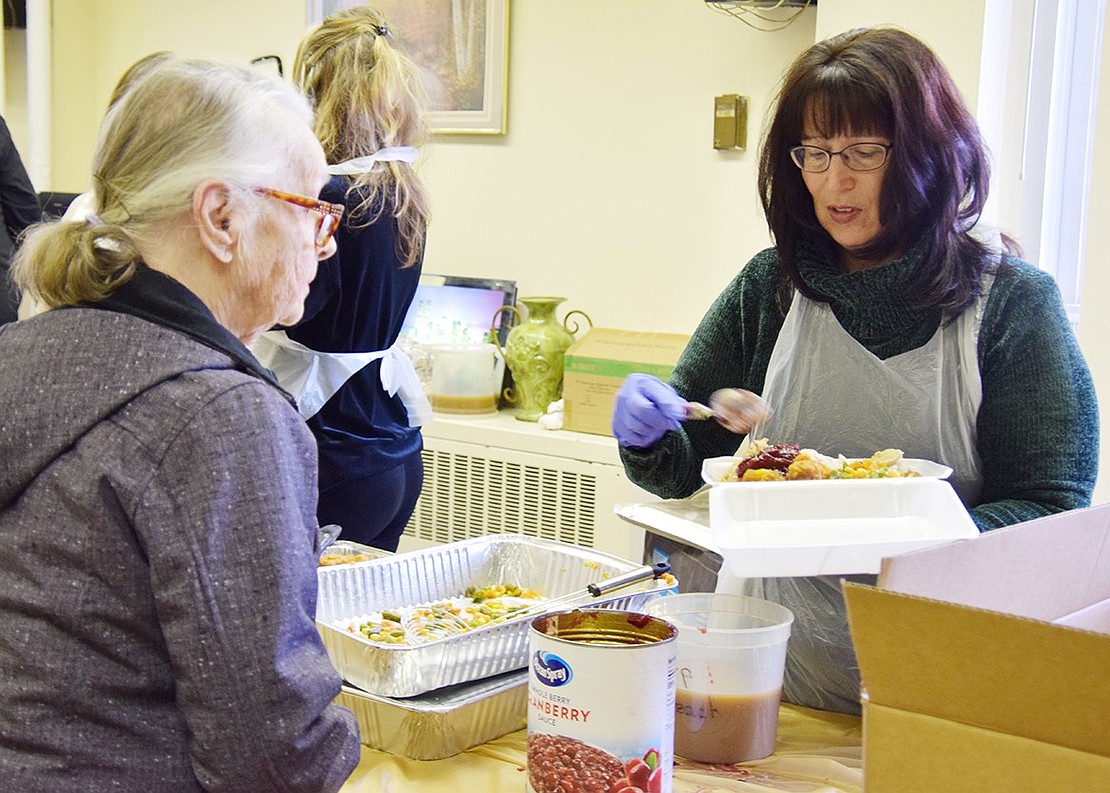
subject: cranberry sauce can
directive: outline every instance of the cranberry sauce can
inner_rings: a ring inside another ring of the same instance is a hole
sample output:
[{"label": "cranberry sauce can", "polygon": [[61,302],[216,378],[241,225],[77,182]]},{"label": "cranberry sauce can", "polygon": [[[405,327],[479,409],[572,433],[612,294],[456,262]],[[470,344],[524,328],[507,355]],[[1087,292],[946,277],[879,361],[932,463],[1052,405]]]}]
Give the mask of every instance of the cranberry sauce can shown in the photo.
[{"label": "cranberry sauce can", "polygon": [[673,748],[676,684],[676,629],[664,620],[639,613],[602,609],[585,609],[546,615],[532,620],[529,633],[527,768],[529,793],[670,793],[672,789]]}]

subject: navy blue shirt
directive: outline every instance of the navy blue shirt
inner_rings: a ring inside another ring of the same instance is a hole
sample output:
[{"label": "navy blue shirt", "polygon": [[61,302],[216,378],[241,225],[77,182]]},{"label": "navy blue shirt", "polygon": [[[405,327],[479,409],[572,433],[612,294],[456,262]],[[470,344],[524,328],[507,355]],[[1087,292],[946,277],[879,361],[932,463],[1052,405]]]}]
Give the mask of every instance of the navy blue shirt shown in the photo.
[{"label": "navy blue shirt", "polygon": [[[352,216],[361,199],[356,192],[347,197],[348,178],[335,175],[323,189],[321,199],[346,206],[345,217],[337,233],[337,254],[321,263],[307,299],[303,319],[287,331],[289,337],[319,352],[372,352],[389,348],[397,340],[403,321],[416,290],[421,272],[421,262],[403,270],[397,251],[397,225],[388,208],[376,222],[368,225],[365,217]],[[406,409],[398,396],[389,397],[380,384],[380,361],[374,361],[357,373],[307,422],[319,445],[321,487],[373,475],[396,466],[420,452],[423,443],[418,428],[408,426]]]}]

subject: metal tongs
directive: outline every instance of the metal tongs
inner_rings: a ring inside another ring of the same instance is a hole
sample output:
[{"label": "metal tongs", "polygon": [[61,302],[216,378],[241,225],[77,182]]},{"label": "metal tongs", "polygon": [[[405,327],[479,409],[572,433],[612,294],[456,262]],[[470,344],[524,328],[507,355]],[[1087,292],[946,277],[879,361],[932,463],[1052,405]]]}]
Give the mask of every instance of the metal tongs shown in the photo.
[{"label": "metal tongs", "polygon": [[670,563],[660,562],[652,565],[645,565],[628,572],[603,581],[588,584],[584,590],[577,590],[562,596],[545,600],[529,606],[499,616],[482,626],[483,629],[494,624],[523,617],[527,618],[583,606],[587,606],[598,598],[646,579],[657,579],[670,572]]}]

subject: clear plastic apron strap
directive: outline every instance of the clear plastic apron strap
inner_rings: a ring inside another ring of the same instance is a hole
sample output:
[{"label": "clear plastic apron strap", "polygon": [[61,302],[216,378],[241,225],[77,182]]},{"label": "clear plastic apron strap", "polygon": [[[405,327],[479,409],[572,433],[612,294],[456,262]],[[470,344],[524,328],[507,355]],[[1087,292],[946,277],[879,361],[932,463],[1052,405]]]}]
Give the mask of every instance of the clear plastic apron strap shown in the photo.
[{"label": "clear plastic apron strap", "polygon": [[398,161],[412,164],[419,158],[419,151],[416,147],[404,146],[402,147],[387,147],[366,156],[355,158],[328,166],[328,172],[333,175],[352,175],[367,172],[378,162]]}]

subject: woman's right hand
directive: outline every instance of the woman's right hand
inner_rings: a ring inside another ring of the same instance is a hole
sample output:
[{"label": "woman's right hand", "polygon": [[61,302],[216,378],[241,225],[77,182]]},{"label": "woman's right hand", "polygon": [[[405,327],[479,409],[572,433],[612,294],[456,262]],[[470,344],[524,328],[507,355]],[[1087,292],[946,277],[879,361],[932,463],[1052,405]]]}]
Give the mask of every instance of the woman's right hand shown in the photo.
[{"label": "woman's right hand", "polygon": [[612,428],[614,436],[620,445],[636,449],[643,449],[656,443],[669,431],[678,429],[687,414],[687,403],[674,389],[656,377],[634,372],[628,376],[617,392],[612,420]]}]

